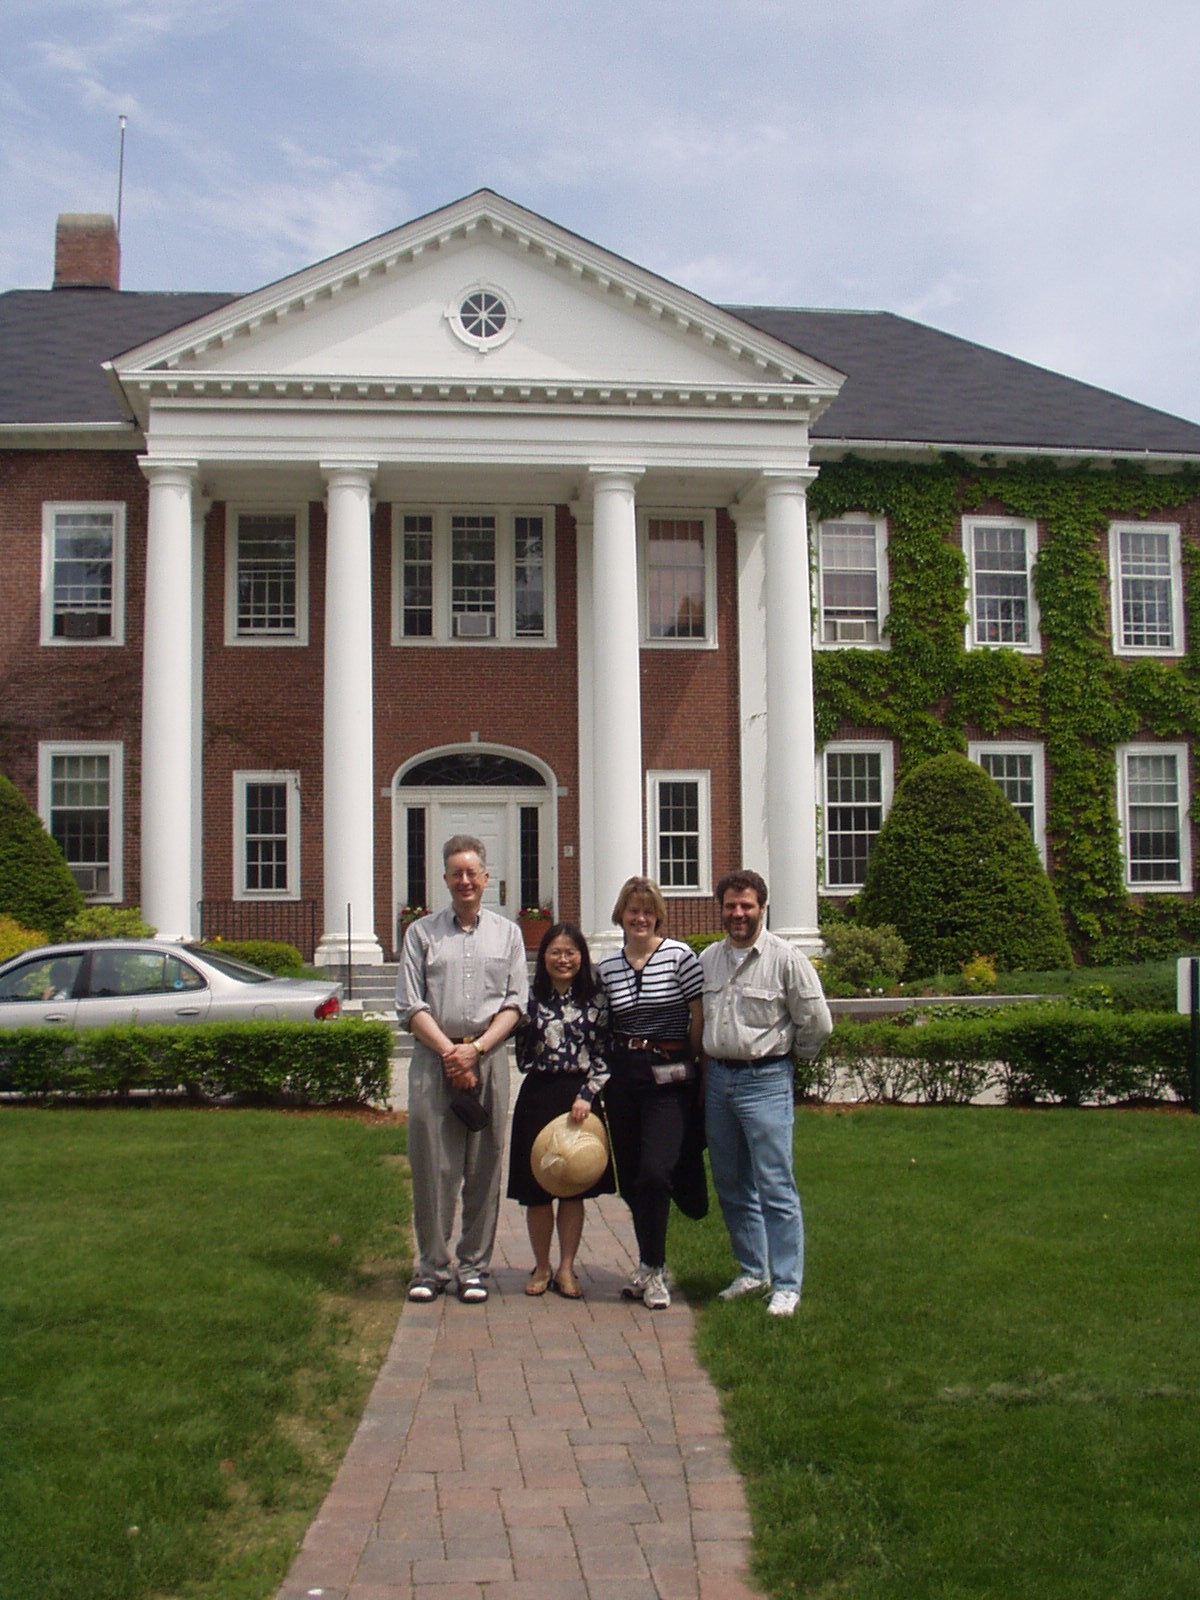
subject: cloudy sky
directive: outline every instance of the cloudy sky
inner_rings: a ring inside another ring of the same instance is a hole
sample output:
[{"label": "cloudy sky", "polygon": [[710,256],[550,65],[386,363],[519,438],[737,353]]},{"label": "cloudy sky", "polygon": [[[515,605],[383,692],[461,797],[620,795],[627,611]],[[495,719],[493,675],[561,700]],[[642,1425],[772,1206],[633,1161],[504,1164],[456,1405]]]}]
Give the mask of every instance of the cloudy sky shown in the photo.
[{"label": "cloudy sky", "polygon": [[1200,136],[1196,130],[1200,7],[1190,0],[791,0],[61,0],[4,0],[0,27],[0,287],[49,287],[56,213],[115,210],[119,114],[128,116],[123,203],[123,287],[134,289],[248,290],[485,185],[717,302],[889,309],[1200,421]]}]

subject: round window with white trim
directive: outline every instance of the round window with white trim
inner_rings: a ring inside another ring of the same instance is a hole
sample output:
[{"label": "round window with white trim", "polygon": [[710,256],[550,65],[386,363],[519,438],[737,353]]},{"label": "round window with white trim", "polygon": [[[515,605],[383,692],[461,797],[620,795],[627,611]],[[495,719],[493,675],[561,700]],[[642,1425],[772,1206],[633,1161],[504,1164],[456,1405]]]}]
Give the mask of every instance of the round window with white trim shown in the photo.
[{"label": "round window with white trim", "polygon": [[512,337],[518,321],[510,295],[495,286],[480,283],[462,291],[445,312],[454,334],[464,343],[479,351],[488,351],[499,347]]}]

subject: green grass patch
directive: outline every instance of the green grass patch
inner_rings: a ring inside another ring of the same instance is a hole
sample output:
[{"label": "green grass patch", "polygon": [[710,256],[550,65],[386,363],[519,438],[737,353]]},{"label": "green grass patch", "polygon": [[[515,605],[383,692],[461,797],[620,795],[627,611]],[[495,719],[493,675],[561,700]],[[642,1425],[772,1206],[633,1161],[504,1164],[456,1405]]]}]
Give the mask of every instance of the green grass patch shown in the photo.
[{"label": "green grass patch", "polygon": [[397,1316],[408,1236],[402,1129],[392,1123],[250,1111],[9,1109],[0,1113],[0,1592],[19,1600],[261,1600],[280,1581],[350,1437]]},{"label": "green grass patch", "polygon": [[1012,1600],[1193,1600],[1200,1591],[1200,1540],[1196,1536],[1196,1477],[1200,1454],[1200,1286],[1192,1228],[1200,1147],[1200,1119],[1185,1115],[961,1109],[873,1109],[799,1113],[795,1153],[809,1234],[805,1294],[798,1317],[776,1322],[755,1299],[726,1305],[711,1298],[735,1271],[718,1211],[701,1226],[672,1226],[672,1264],[699,1310],[699,1353],[721,1392],[737,1464],[747,1477],[756,1538],[755,1575],[771,1596],[879,1600],[978,1597]]}]

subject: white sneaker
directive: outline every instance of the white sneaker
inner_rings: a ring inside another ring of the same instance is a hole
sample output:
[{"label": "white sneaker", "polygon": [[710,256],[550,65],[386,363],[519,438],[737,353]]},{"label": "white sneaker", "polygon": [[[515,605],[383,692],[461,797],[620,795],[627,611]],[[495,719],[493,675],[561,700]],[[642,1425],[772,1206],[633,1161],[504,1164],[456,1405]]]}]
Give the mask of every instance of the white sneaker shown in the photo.
[{"label": "white sneaker", "polygon": [[671,1296],[667,1286],[665,1269],[653,1269],[645,1285],[643,1296],[643,1303],[649,1309],[667,1309],[671,1303]]},{"label": "white sneaker", "polygon": [[643,1263],[639,1263],[638,1267],[632,1272],[628,1281],[621,1289],[621,1296],[626,1299],[635,1300],[643,1300],[646,1285],[653,1272],[652,1268]]},{"label": "white sneaker", "polygon": [[719,1291],[717,1298],[723,1301],[733,1301],[769,1288],[768,1282],[748,1273],[738,1275],[725,1289]]},{"label": "white sneaker", "polygon": [[798,1292],[786,1290],[777,1290],[772,1293],[766,1309],[771,1316],[786,1317],[793,1315],[799,1305],[800,1297]]}]

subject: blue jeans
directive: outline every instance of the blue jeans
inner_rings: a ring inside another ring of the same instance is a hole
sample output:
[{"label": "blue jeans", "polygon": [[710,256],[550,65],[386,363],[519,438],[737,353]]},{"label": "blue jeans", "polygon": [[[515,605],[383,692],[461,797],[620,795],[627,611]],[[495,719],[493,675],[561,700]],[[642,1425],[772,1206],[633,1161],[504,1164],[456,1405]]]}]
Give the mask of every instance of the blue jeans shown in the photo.
[{"label": "blue jeans", "polygon": [[729,1068],[712,1061],[705,1077],[705,1121],[710,1164],[715,1187],[740,1271],[770,1283],[774,1289],[800,1292],[803,1274],[804,1234],[801,1204],[793,1174],[793,1067],[788,1059]]}]

